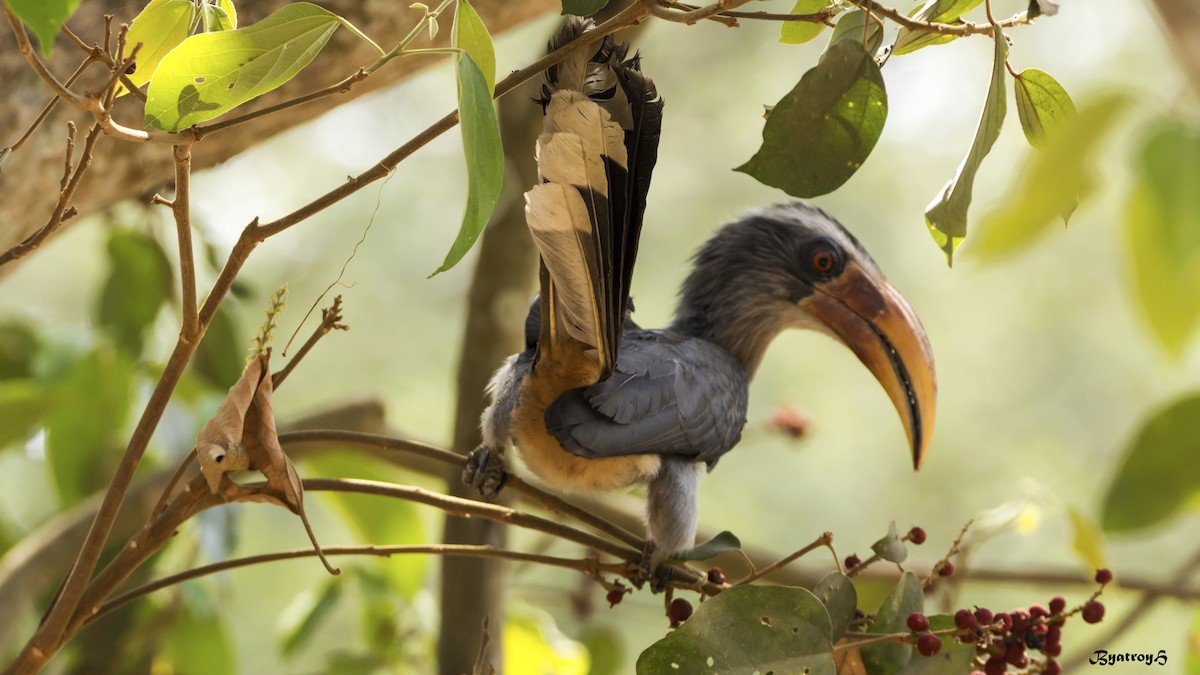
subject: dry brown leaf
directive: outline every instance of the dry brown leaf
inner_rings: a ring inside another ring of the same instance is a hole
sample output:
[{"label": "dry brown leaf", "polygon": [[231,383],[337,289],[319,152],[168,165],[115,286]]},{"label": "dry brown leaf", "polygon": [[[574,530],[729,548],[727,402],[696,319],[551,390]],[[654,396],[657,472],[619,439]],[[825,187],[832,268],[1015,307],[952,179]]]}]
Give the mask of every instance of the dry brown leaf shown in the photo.
[{"label": "dry brown leaf", "polygon": [[842,647],[834,652],[833,657],[837,675],[867,675],[867,671],[861,657],[861,650],[857,647],[847,646],[849,641],[844,638],[837,642],[835,646]]},{"label": "dry brown leaf", "polygon": [[249,468],[249,457],[242,442],[247,412],[250,408],[263,373],[263,361],[255,359],[247,365],[238,381],[234,384],[212,418],[204,425],[198,435],[196,448],[201,470],[212,492],[217,493],[222,476],[226,473]]}]

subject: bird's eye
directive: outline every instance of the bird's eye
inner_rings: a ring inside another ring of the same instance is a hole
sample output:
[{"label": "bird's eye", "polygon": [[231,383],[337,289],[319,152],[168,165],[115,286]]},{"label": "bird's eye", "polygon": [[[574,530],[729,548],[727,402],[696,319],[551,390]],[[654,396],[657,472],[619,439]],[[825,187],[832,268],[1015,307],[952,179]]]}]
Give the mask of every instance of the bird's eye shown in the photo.
[{"label": "bird's eye", "polygon": [[810,264],[815,271],[822,274],[828,274],[834,271],[837,262],[835,254],[830,250],[826,248],[819,248],[812,253],[810,257]]}]

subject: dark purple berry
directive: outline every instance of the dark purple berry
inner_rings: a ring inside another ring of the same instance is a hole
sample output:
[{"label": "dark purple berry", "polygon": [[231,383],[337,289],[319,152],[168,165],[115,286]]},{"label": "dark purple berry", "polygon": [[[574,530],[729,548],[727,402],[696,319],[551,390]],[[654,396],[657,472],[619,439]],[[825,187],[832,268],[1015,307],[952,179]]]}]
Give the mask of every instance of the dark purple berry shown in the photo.
[{"label": "dark purple berry", "polygon": [[716,567],[714,566],[708,570],[707,575],[708,581],[714,584],[724,584],[726,581],[726,577],[720,567]]},{"label": "dark purple berry", "polygon": [[992,611],[986,608],[977,608],[974,613],[975,617],[980,624],[986,626],[991,625],[995,620]]},{"label": "dark purple berry", "polygon": [[1107,568],[1099,568],[1095,574],[1095,582],[1101,584],[1108,584],[1113,580],[1114,576],[1111,570]]},{"label": "dark purple berry", "polygon": [[927,534],[925,530],[917,525],[911,528],[908,537],[911,542],[916,545],[922,545],[927,539]]},{"label": "dark purple berry", "polygon": [[938,570],[938,575],[944,577],[948,577],[954,574],[955,568],[953,563],[949,561],[945,561],[942,566]]},{"label": "dark purple berry", "polygon": [[856,620],[864,619],[866,615],[861,609],[856,608],[854,616]]},{"label": "dark purple berry", "polygon": [[961,609],[956,612],[954,618],[956,627],[961,630],[974,630],[978,625],[978,621],[971,611],[967,609]]},{"label": "dark purple berry", "polygon": [[924,656],[932,656],[938,653],[941,648],[941,640],[934,634],[927,632],[918,638],[917,647],[919,652]]},{"label": "dark purple berry", "polygon": [[681,598],[674,598],[669,606],[667,613],[669,619],[675,624],[684,622],[692,615],[693,611],[691,603],[685,599]]},{"label": "dark purple berry", "polygon": [[849,570],[854,568],[861,564],[861,560],[856,554],[852,554],[847,556],[844,562],[844,565],[847,570]]},{"label": "dark purple berry", "polygon": [[624,591],[620,589],[613,589],[608,591],[606,598],[611,608],[620,603],[625,595]]},{"label": "dark purple berry", "polygon": [[1103,619],[1105,612],[1105,607],[1100,601],[1092,600],[1085,604],[1082,610],[1082,616],[1085,622],[1092,624],[1098,623]]},{"label": "dark purple berry", "polygon": [[922,632],[928,630],[930,624],[928,619],[923,613],[917,612],[912,612],[907,618],[907,625],[912,632]]},{"label": "dark purple berry", "polygon": [[1053,614],[1058,614],[1064,611],[1066,606],[1066,602],[1064,598],[1060,596],[1056,596],[1049,601],[1049,611]]}]

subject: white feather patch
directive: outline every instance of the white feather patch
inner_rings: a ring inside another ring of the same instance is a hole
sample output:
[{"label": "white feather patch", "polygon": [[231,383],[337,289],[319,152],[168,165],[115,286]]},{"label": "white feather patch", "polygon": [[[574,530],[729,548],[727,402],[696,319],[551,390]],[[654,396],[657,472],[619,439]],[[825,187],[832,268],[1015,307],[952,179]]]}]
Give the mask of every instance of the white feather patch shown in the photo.
[{"label": "white feather patch", "polygon": [[534,187],[526,193],[526,217],[532,237],[553,281],[556,293],[554,299],[558,311],[570,336],[592,347],[601,345],[600,312],[590,270],[597,269],[588,210],[576,187],[555,183],[546,183]]}]

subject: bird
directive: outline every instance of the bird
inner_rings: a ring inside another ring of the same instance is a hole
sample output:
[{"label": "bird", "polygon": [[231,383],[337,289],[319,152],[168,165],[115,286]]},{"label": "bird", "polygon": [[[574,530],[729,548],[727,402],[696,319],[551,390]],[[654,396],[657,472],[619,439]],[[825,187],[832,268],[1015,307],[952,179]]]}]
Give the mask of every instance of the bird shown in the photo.
[{"label": "bird", "polygon": [[[526,316],[524,350],[507,358],[487,386],[491,401],[481,417],[482,443],[469,455],[462,479],[485,497],[497,494],[508,476],[504,453],[511,442],[527,469],[548,486],[564,492],[610,491],[645,483],[647,540],[643,564],[675,555],[694,546],[698,519],[698,484],[702,466],[710,471],[739,441],[746,421],[750,384],[773,338],[794,327],[822,332],[847,346],[876,378],[897,409],[905,429],[914,469],[921,467],[931,441],[936,409],[936,374],[929,340],[911,304],[889,283],[861,243],[829,213],[805,203],[793,201],[756,210],[723,227],[698,249],[681,289],[673,322],[661,329],[644,329],[631,318],[630,282],[661,131],[663,104],[652,81],[641,72],[640,59],[608,35],[595,47],[548,69],[542,89],[543,129],[535,147],[541,181],[525,194],[527,226],[540,256],[539,291]],[[568,20],[548,44],[552,51],[592,28],[586,20]]]}]

